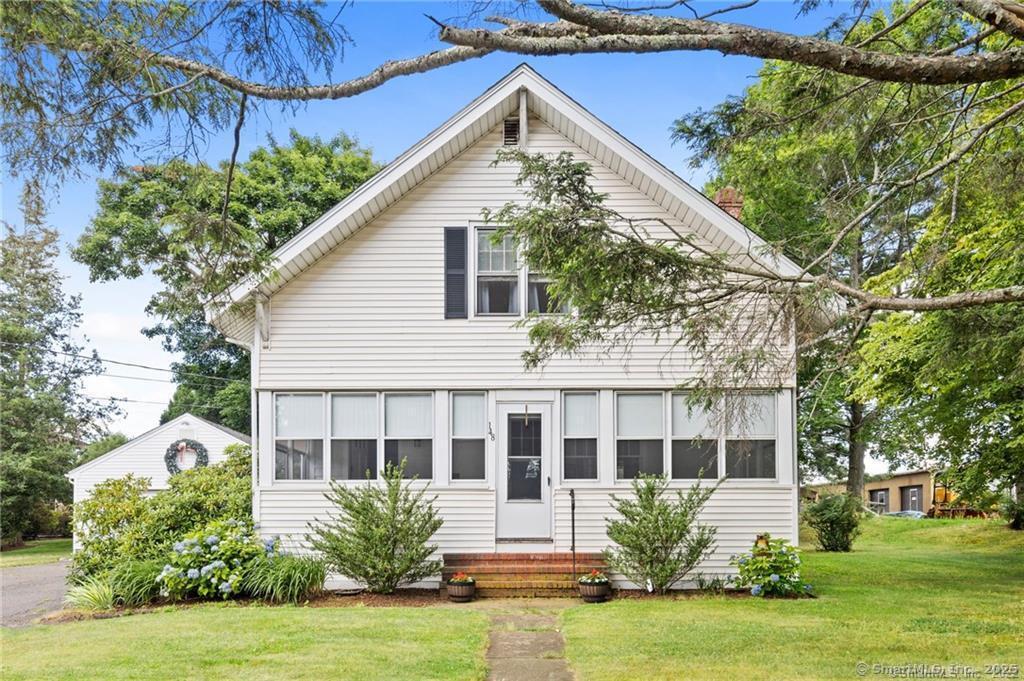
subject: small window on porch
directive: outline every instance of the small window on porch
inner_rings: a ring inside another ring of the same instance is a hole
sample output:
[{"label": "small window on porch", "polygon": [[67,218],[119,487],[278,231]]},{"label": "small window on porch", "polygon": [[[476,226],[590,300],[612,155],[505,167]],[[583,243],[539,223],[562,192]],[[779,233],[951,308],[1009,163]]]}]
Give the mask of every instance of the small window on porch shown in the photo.
[{"label": "small window on porch", "polygon": [[324,433],[323,396],[318,394],[275,395],[275,480],[323,480],[323,443]]},{"label": "small window on porch", "polygon": [[337,480],[357,480],[377,477],[377,443],[378,421],[377,394],[341,394],[332,396],[331,407],[331,478]]},{"label": "small window on porch", "polygon": [[564,393],[563,398],[563,477],[568,480],[594,480],[598,479],[597,468],[597,411],[597,394],[592,392],[586,393]]},{"label": "small window on porch", "polygon": [[663,397],[661,393],[625,393],[616,395],[616,478],[622,480],[631,479],[643,474],[662,475],[664,468],[664,418]]},{"label": "small window on porch", "polygon": [[719,441],[714,413],[706,411],[699,406],[690,407],[687,403],[688,396],[682,393],[672,394],[672,428],[671,473],[673,479],[718,478],[718,445]]},{"label": "small window on porch", "polygon": [[729,408],[727,416],[726,465],[726,475],[730,478],[755,478],[770,479],[776,477],[776,421],[775,394],[749,394],[730,397],[734,402]]},{"label": "small window on porch", "polygon": [[385,463],[398,466],[402,460],[406,460],[405,478],[433,479],[432,451],[433,423],[432,394],[385,394],[385,431],[384,435]]},{"label": "small window on porch", "polygon": [[453,480],[485,480],[485,448],[486,424],[485,393],[478,393],[453,393],[452,400],[451,476]]}]

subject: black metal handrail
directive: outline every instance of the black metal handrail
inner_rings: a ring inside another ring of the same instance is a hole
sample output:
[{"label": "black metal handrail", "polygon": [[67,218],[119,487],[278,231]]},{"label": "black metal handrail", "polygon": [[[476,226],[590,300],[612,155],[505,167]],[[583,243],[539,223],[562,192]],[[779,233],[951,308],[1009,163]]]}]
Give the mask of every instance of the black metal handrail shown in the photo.
[{"label": "black metal handrail", "polygon": [[573,580],[576,581],[577,577],[576,559],[575,524],[575,508],[576,504],[575,495],[575,490],[571,488],[569,491],[570,500],[571,522],[571,542],[572,562]]}]

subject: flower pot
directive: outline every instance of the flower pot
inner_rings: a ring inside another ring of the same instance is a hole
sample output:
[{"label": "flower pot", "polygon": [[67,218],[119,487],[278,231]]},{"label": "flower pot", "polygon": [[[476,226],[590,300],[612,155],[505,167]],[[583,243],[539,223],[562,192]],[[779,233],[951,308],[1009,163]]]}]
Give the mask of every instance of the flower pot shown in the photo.
[{"label": "flower pot", "polygon": [[449,600],[456,602],[468,602],[473,600],[475,593],[475,583],[449,583],[447,586],[447,592]]},{"label": "flower pot", "polygon": [[580,594],[584,602],[591,603],[597,603],[605,601],[610,593],[610,583],[606,582],[602,583],[579,583]]}]

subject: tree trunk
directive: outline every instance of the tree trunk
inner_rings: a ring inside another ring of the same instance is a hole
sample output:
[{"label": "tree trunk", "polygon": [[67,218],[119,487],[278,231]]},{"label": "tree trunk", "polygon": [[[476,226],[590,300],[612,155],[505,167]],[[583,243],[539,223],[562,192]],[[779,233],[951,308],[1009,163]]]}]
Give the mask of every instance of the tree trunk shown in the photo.
[{"label": "tree trunk", "polygon": [[866,444],[863,437],[864,413],[864,404],[854,400],[849,405],[849,426],[848,430],[849,468],[847,486],[848,494],[858,497],[862,496],[864,485]]}]

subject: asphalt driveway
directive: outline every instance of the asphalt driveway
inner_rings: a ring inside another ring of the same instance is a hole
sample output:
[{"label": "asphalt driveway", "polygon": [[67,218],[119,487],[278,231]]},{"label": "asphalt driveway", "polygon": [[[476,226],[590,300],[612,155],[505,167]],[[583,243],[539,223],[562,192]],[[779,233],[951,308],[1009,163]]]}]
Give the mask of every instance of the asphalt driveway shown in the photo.
[{"label": "asphalt driveway", "polygon": [[60,609],[65,593],[65,581],[69,564],[67,560],[57,562],[27,566],[0,569],[0,583],[2,583],[2,595],[0,595],[0,625],[7,627],[25,626],[44,614]]}]

